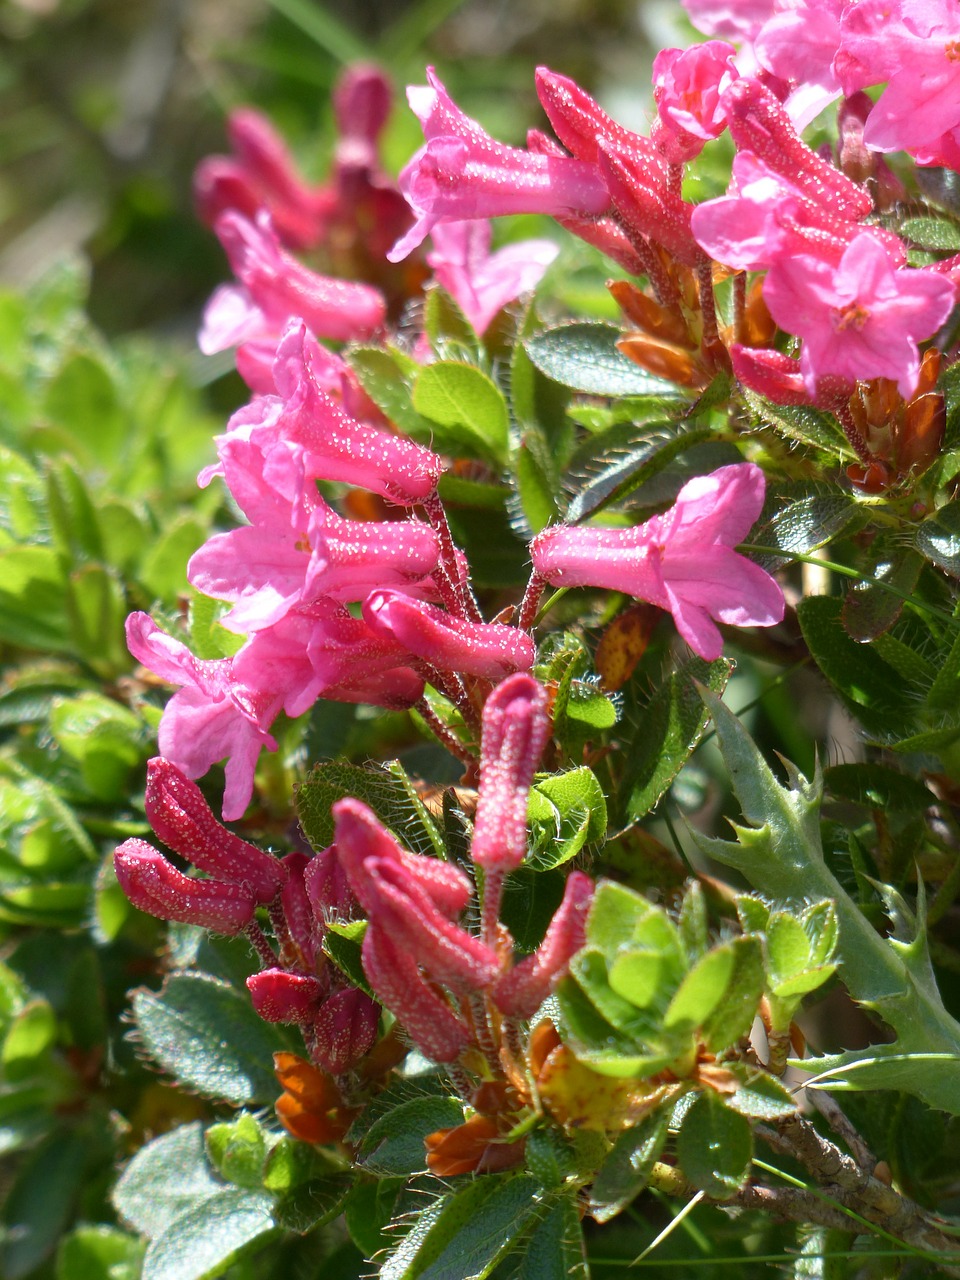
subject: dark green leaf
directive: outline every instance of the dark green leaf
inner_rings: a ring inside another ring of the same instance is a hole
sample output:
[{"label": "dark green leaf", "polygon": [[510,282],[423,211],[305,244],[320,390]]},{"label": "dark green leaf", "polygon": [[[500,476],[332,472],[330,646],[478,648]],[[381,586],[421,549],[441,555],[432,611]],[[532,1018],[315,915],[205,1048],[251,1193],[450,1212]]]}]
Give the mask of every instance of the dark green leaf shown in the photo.
[{"label": "dark green leaf", "polygon": [[138,1232],[151,1238],[161,1235],[172,1222],[191,1207],[223,1189],[223,1184],[215,1178],[206,1159],[203,1126],[197,1121],[179,1127],[141,1147],[122,1174],[113,1192],[113,1203],[120,1216]]},{"label": "dark green leaf", "polygon": [[399,763],[395,762],[382,766],[363,767],[341,762],[324,762],[314,768],[296,792],[297,813],[306,836],[316,850],[324,849],[333,842],[334,825],[331,808],[336,801],[348,796],[355,797],[370,807],[381,821],[400,835],[408,848],[421,853],[442,854],[442,841],[436,826]]},{"label": "dark green leaf", "polygon": [[914,217],[905,219],[900,225],[899,234],[918,248],[955,253],[960,251],[960,227],[953,220],[940,217]]},{"label": "dark green leaf", "polygon": [[144,1260],[142,1280],[210,1280],[220,1274],[257,1240],[264,1240],[276,1230],[272,1215],[272,1198],[265,1193],[232,1188],[222,1188],[202,1201],[194,1204],[170,1223],[164,1232],[149,1244]]},{"label": "dark green leaf", "polygon": [[6,1196],[0,1224],[5,1229],[0,1244],[0,1272],[6,1280],[20,1280],[34,1270],[57,1246],[70,1218],[73,1206],[82,1191],[88,1155],[89,1135],[67,1130],[55,1133],[30,1155],[20,1169]]},{"label": "dark green leaf", "polygon": [[62,1241],[57,1255],[56,1280],[139,1280],[145,1244],[140,1240],[110,1226],[79,1226]]},{"label": "dark green leaf", "polygon": [[183,973],[169,976],[159,994],[143,989],[133,992],[133,1011],[141,1042],[151,1057],[178,1082],[207,1096],[240,1105],[272,1102],[281,1091],[273,1072],[273,1053],[287,1047],[275,1027],[258,1018],[248,998],[222,983],[201,974]]},{"label": "dark green leaf", "polygon": [[393,1233],[388,1230],[393,1216],[394,1207],[404,1185],[405,1178],[368,1178],[361,1175],[354,1175],[352,1188],[344,1204],[344,1212],[347,1228],[353,1241],[364,1257],[371,1259],[393,1243]]},{"label": "dark green leaf", "polygon": [[[572,493],[565,516],[569,523],[576,523],[625,498],[665,470],[674,460],[708,441],[712,433],[706,428],[677,430],[668,426],[660,428],[647,424],[641,427],[625,424],[589,441],[589,454],[577,453],[566,481],[566,489]],[[716,462],[711,453],[707,470]],[[655,503],[660,499],[658,494],[651,499]]]},{"label": "dark green leaf", "polygon": [[399,361],[399,354],[391,349],[361,347],[350,352],[350,362],[365,391],[388,419],[407,435],[420,443],[441,448],[452,442],[447,440],[445,431],[418,413],[413,406],[410,378]]},{"label": "dark green leaf", "polygon": [[452,348],[459,348],[473,360],[479,357],[481,349],[476,333],[460,308],[450,294],[436,284],[427,288],[424,301],[424,329],[438,356],[449,356],[453,354]]},{"label": "dark green leaf", "polygon": [[788,438],[835,456],[853,456],[852,450],[833,416],[806,406],[784,406],[771,404],[753,392],[745,391],[744,396],[747,404],[761,421],[773,427]]},{"label": "dark green leaf", "polygon": [[529,1237],[522,1243],[519,1263],[514,1280],[589,1280],[589,1275],[579,1209],[574,1197],[568,1194],[560,1197],[537,1223]]},{"label": "dark green leaf", "polygon": [[352,1175],[345,1172],[336,1172],[301,1183],[279,1197],[273,1211],[275,1221],[278,1226],[304,1235],[339,1216],[342,1211],[353,1181]]},{"label": "dark green leaf", "polygon": [[831,766],[823,773],[826,791],[835,797],[870,807],[898,810],[926,809],[935,803],[935,798],[928,788],[918,779],[884,765],[867,763]]},{"label": "dark green leaf", "polygon": [[623,758],[622,772],[617,799],[618,820],[624,824],[637,820],[654,808],[671,784],[703,735],[709,718],[694,684],[695,680],[706,684],[717,693],[723,693],[733,665],[722,658],[710,663],[695,658],[670,675],[654,694],[643,711],[643,731],[635,734]]},{"label": "dark green leaf", "polygon": [[677,1158],[680,1169],[693,1184],[713,1198],[727,1199],[737,1191],[748,1175],[753,1149],[750,1125],[746,1117],[730,1109],[710,1090],[699,1095],[684,1115],[677,1141]]},{"label": "dark green leaf", "polygon": [[901,738],[913,719],[913,709],[908,692],[896,673],[870,645],[857,643],[846,632],[841,621],[842,603],[837,598],[822,596],[805,598],[798,607],[798,615],[805,640],[820,669],[836,688],[841,698],[861,721],[869,733],[890,734]]},{"label": "dark green leaf", "polygon": [[749,1118],[764,1121],[775,1120],[795,1113],[798,1105],[789,1090],[777,1078],[758,1068],[752,1068],[740,1063],[730,1063],[729,1068],[739,1081],[736,1092],[726,1097],[726,1106]]},{"label": "dark green leaf", "polygon": [[856,519],[860,519],[860,512],[850,496],[844,493],[829,492],[812,494],[788,503],[768,521],[754,530],[749,540],[759,545],[781,548],[785,557],[800,554],[806,554],[829,543],[840,534]]},{"label": "dark green leaf", "polygon": [[372,995],[363,969],[361,948],[367,925],[367,920],[356,921],[332,921],[327,924],[323,941],[323,950],[347,978],[351,984]]},{"label": "dark green leaf", "polygon": [[[915,588],[924,565],[923,557],[917,552],[909,550],[896,552],[891,562],[875,565],[873,573],[878,583],[866,582],[855,583],[848,591],[844,601],[842,617],[845,629],[852,638],[858,641],[871,641],[890,629],[900,616],[904,603],[900,595],[909,595]],[[896,590],[889,591],[879,583],[884,583]]]},{"label": "dark green leaf", "polygon": [[960,577],[960,504],[950,503],[922,522],[916,529],[914,537],[915,544],[920,553],[937,566],[954,577]]},{"label": "dark green leaf", "polygon": [[526,1173],[479,1178],[453,1195],[445,1196],[421,1218],[381,1269],[381,1280],[483,1280],[526,1227],[537,1206],[538,1183]]},{"label": "dark green leaf", "polygon": [[386,1175],[408,1174],[426,1169],[426,1152],[423,1138],[437,1130],[456,1127],[463,1122],[463,1109],[459,1102],[449,1097],[436,1096],[416,1098],[400,1104],[376,1121],[364,1136],[360,1147],[359,1162],[364,1169]]},{"label": "dark green leaf", "polygon": [[592,1216],[602,1223],[620,1212],[646,1187],[654,1164],[658,1161],[666,1143],[670,1116],[670,1108],[662,1108],[649,1114],[619,1136],[599,1171],[590,1191],[590,1206]]},{"label": "dark green leaf", "polygon": [[523,345],[531,361],[540,371],[559,383],[578,391],[596,395],[618,396],[655,394],[668,399],[682,398],[683,392],[675,384],[647,373],[618,350],[615,343],[622,335],[619,329],[606,324],[583,322],[574,322],[546,330],[527,339]]}]

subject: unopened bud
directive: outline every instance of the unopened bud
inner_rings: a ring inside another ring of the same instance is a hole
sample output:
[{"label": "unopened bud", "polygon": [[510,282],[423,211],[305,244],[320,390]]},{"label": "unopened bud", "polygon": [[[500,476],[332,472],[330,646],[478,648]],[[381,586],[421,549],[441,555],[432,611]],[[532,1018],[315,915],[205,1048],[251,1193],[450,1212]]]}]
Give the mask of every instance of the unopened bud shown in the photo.
[{"label": "unopened bud", "polygon": [[483,713],[479,794],[471,853],[473,860],[485,869],[513,870],[522,862],[526,851],[527,807],[534,774],[550,731],[550,722],[546,710],[546,692],[536,679],[524,673],[519,673],[502,682],[487,699]]},{"label": "unopened bud", "polygon": [[147,817],[159,839],[199,868],[221,880],[244,887],[258,903],[269,903],[287,879],[287,873],[281,862],[228,830],[214,817],[199,788],[168,760],[156,756],[148,762],[145,804]]},{"label": "unopened bud", "polygon": [[549,926],[540,947],[500,978],[493,990],[493,999],[502,1012],[511,1017],[530,1018],[564,977],[572,957],[585,943],[586,918],[593,898],[594,886],[590,877],[575,870],[567,879],[564,897]]},{"label": "unopened bud", "polygon": [[347,988],[328,997],[317,1012],[307,1036],[313,1060],[332,1075],[340,1075],[354,1066],[365,1057],[376,1041],[379,1023],[380,1006],[363,992],[355,988]]},{"label": "unopened bud", "polygon": [[280,968],[271,968],[249,976],[246,981],[255,1010],[266,1022],[302,1024],[313,1021],[327,988],[326,984],[315,976],[290,972]]},{"label": "unopened bud", "polygon": [[118,881],[125,894],[137,908],[160,919],[200,926],[217,933],[230,935],[240,933],[252,920],[256,905],[255,897],[246,887],[214,880],[193,879],[180,872],[163,856],[142,840],[128,839],[115,850],[114,863]]}]

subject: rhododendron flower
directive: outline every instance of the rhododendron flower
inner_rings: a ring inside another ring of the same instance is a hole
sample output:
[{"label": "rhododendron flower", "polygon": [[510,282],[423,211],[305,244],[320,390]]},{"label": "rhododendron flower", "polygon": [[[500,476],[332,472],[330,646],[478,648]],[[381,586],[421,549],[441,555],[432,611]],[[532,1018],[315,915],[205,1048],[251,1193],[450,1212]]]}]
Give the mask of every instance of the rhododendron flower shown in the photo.
[{"label": "rhododendron flower", "polygon": [[200,335],[201,350],[208,355],[240,342],[281,333],[291,318],[301,318],[316,336],[341,341],[370,337],[383,323],[387,311],[381,292],[367,285],[324,276],[310,271],[284,250],[265,217],[252,221],[231,210],[219,217],[214,227],[243,289],[218,290],[211,301]]},{"label": "rhododendron flower", "polygon": [[574,870],[567,878],[563,900],[554,915],[539,948],[498,978],[493,990],[493,999],[502,1012],[512,1017],[531,1018],[567,973],[570,960],[586,943],[586,919],[594,896],[594,883],[588,875]]},{"label": "rhododendron flower", "polygon": [[683,6],[695,27],[706,34],[723,36],[738,39],[753,40],[763,25],[773,14],[777,6],[777,0],[682,0]]},{"label": "rhododendron flower", "polygon": [[960,12],[953,0],[866,0],[846,7],[842,21],[842,48],[837,63],[845,92],[888,81],[866,124],[865,144],[879,151],[908,150],[926,164],[935,161],[945,135],[955,146],[960,125],[960,63],[957,52],[960,35]]},{"label": "rhododendron flower", "polygon": [[739,626],[770,626],[781,620],[785,606],[780,588],[764,570],[732,549],[748,532],[762,508],[765,486],[763,472],[753,463],[734,464],[686,482],[670,510],[638,527],[622,529],[556,526],[543,530],[530,545],[535,571],[556,587],[593,586],[626,592],[670,611],[682,637],[702,657],[712,661],[722,652],[722,637],[713,620]]},{"label": "rhododendron flower", "polygon": [[846,250],[838,266],[809,254],[782,258],[764,283],[764,297],[773,318],[783,329],[804,339],[800,363],[809,392],[815,394],[818,379],[828,374],[860,381],[883,377],[896,381],[901,395],[908,400],[916,388],[919,369],[917,342],[932,335],[947,320],[957,295],[953,283],[934,273],[906,268],[895,271],[882,247],[868,234],[859,235]]},{"label": "rhododendron flower", "polygon": [[253,892],[245,886],[213,879],[194,879],[177,870],[168,860],[144,841],[132,837],[116,848],[114,855],[114,866],[119,884],[130,901],[139,909],[158,918],[199,926],[217,933],[231,935],[242,932],[254,917],[257,902]]},{"label": "rhododendron flower", "polygon": [[546,692],[541,684],[529,674],[518,673],[500,683],[486,701],[483,712],[480,780],[471,856],[483,869],[504,872],[515,869],[523,860],[526,852],[528,799],[534,775],[550,731],[550,721],[546,711]]},{"label": "rhododendron flower", "polygon": [[720,94],[737,74],[733,61],[736,52],[732,45],[719,41],[711,41],[688,49],[664,49],[657,54],[653,66],[654,97],[659,115],[659,128],[654,131],[653,138],[671,162],[681,163],[698,155],[704,142],[718,136],[727,124],[720,106]]},{"label": "rhododendron flower", "polygon": [[498,681],[510,673],[532,667],[535,656],[535,647],[530,637],[515,627],[493,623],[475,623],[452,615],[441,609],[393,590],[378,590],[367,597],[363,605],[363,618],[377,635],[392,639],[408,651],[440,670],[458,672]]},{"label": "rhododendron flower", "polygon": [[429,85],[408,89],[409,104],[422,123],[427,144],[417,152],[399,176],[400,187],[416,215],[416,223],[388,254],[390,261],[399,261],[417,247],[438,222],[533,212],[547,213],[601,214],[609,207],[609,195],[596,167],[568,157],[536,154],[496,142],[483,128],[456,107],[431,67],[427,70]]},{"label": "rhododendron flower", "polygon": [[492,228],[487,220],[479,220],[437,223],[431,231],[432,248],[427,254],[427,262],[433,270],[435,279],[453,298],[478,334],[483,334],[496,314],[509,302],[534,289],[559,251],[559,246],[548,240],[526,240],[511,244],[491,253]]}]

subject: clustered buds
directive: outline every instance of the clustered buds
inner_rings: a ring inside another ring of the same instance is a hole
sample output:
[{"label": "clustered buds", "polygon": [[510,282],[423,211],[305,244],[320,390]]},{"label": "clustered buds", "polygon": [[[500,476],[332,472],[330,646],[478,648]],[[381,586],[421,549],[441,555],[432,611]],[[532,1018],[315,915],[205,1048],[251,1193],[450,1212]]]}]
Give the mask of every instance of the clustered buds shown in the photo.
[{"label": "clustered buds", "polygon": [[[145,809],[156,834],[170,849],[207,874],[204,879],[179,872],[167,858],[140,839],[128,839],[115,850],[114,864],[119,883],[134,906],[158,918],[196,925],[220,934],[247,934],[266,967],[246,980],[255,1009],[267,1021],[299,1025],[312,1061],[334,1077],[350,1070],[370,1051],[378,1035],[379,1007],[367,994],[349,985],[322,953],[323,934],[329,918],[350,919],[357,903],[329,850],[310,857],[296,851],[279,860],[234,834],[216,820],[198,787],[166,759],[156,758],[149,762]],[[275,936],[276,953],[255,920],[259,906],[267,908]]]}]

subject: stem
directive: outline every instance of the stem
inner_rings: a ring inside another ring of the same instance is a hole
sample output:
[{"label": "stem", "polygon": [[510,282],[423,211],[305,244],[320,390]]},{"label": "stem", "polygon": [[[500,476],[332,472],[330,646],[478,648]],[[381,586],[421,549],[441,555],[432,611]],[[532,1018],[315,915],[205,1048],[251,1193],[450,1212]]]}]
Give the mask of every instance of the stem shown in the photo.
[{"label": "stem", "polygon": [[497,949],[499,937],[499,921],[504,881],[504,872],[500,869],[484,869],[482,892],[481,921],[481,939],[492,948]]},{"label": "stem", "polygon": [[414,708],[424,720],[434,735],[448,751],[463,763],[472,768],[477,766],[477,759],[452,731],[443,723],[429,705],[424,696],[414,704]]},{"label": "stem", "polygon": [[746,299],[746,272],[738,272],[733,279],[733,310],[734,314],[733,329],[735,339],[739,342],[743,340],[745,323]]},{"label": "stem", "polygon": [[818,555],[793,552],[779,548],[749,543],[739,544],[739,551],[775,556],[782,559],[816,565],[857,581],[868,583],[881,589],[922,611],[943,620],[953,628],[960,626],[960,620],[945,611],[933,606],[910,594],[899,590],[891,584],[874,576],[822,558]]},{"label": "stem", "polygon": [[445,511],[438,494],[435,490],[422,504],[430,522],[438,536],[440,548],[440,570],[437,576],[437,582],[445,603],[452,613],[469,621],[482,622],[482,616],[469,584],[462,580],[454,542]]},{"label": "stem", "polygon": [[840,403],[834,407],[834,413],[843,430],[848,441],[862,463],[869,466],[876,460],[870,451],[862,434],[857,426],[847,403]]},{"label": "stem", "polygon": [[251,920],[244,930],[244,934],[252,945],[263,965],[268,968],[274,968],[277,963],[277,956],[260,926],[255,920]]},{"label": "stem", "polygon": [[530,632],[537,622],[537,612],[541,598],[548,584],[534,569],[528,582],[520,607],[516,622],[517,627],[521,630]]},{"label": "stem", "polygon": [[703,350],[708,351],[715,349],[720,343],[715,298],[713,290],[713,262],[708,257],[702,255],[698,258],[696,267],[702,322],[702,332],[701,345]]}]

